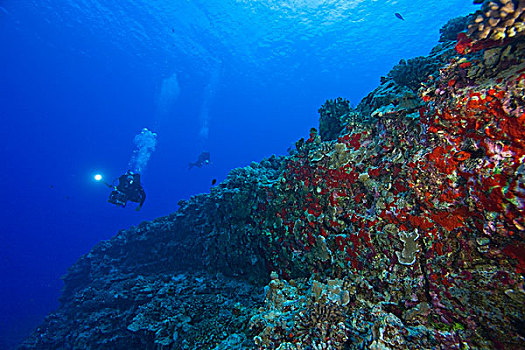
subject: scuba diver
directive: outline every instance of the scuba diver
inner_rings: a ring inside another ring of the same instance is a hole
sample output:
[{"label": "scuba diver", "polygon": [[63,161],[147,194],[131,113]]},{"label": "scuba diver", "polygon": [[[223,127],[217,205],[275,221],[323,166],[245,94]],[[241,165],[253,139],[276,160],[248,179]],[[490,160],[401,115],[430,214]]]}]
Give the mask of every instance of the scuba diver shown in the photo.
[{"label": "scuba diver", "polygon": [[145,192],[140,182],[140,174],[134,173],[129,169],[125,174],[121,175],[118,179],[118,185],[107,185],[113,188],[113,190],[110,194],[108,202],[124,208],[126,205],[127,201],[135,202],[139,204],[136,210],[140,210],[145,200],[146,196]]},{"label": "scuba diver", "polygon": [[203,151],[198,157],[197,161],[192,163],[189,163],[189,169],[191,169],[193,167],[203,167],[201,166],[210,164],[210,152]]}]

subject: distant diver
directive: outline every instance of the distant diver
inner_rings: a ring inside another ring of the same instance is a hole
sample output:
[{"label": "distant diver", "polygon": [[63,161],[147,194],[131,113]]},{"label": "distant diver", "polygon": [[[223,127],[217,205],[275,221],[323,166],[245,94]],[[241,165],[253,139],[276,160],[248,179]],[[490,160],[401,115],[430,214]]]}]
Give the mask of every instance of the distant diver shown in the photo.
[{"label": "distant diver", "polygon": [[395,15],[395,16],[401,20],[405,21],[403,20],[405,20],[401,14],[396,12]]},{"label": "distant diver", "polygon": [[137,211],[140,210],[146,198],[145,192],[140,182],[140,174],[132,172],[130,169],[125,174],[121,175],[118,179],[118,185],[108,185],[114,189],[110,194],[108,202],[124,208],[126,205],[127,201],[139,203],[138,207],[136,209]]},{"label": "distant diver", "polygon": [[210,163],[210,152],[202,152],[198,157],[197,161],[192,163],[190,161],[189,165],[189,169],[191,169],[194,167],[199,167],[199,168],[205,165],[209,165]]}]

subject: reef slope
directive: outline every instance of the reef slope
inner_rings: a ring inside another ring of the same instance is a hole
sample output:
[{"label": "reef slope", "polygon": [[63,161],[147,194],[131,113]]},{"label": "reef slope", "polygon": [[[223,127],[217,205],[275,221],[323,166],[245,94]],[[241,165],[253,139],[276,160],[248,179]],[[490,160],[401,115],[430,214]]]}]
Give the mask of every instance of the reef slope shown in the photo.
[{"label": "reef slope", "polygon": [[319,132],[313,128],[308,139],[299,140],[289,156],[273,157],[233,171],[212,191],[181,202],[177,213],[120,232],[109,241],[101,242],[72,266],[65,277],[60,309],[48,316],[40,327],[21,345],[21,349],[60,349],[97,348],[128,349],[411,349],[524,348],[525,198],[525,55],[523,1],[486,2],[477,14],[450,21],[442,30],[441,41],[428,56],[400,62],[354,110],[344,98],[328,101],[321,107]]}]

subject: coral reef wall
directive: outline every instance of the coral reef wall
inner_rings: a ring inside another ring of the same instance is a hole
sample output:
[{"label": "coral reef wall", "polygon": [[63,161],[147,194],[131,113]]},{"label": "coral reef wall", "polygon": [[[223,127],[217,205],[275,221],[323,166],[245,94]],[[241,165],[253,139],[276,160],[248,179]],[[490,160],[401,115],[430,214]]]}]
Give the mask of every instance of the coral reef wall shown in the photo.
[{"label": "coral reef wall", "polygon": [[99,244],[72,266],[67,275],[60,307],[22,344],[21,349],[122,348],[167,349],[469,349],[520,349],[525,347],[525,239],[525,46],[523,1],[502,0],[483,3],[481,10],[470,17],[451,20],[442,30],[440,42],[428,56],[400,62],[355,109],[344,99],[330,100],[320,108],[320,134],[314,129],[287,157],[272,157],[231,172],[226,180],[208,193],[181,202],[178,212],[118,233],[113,239]]}]

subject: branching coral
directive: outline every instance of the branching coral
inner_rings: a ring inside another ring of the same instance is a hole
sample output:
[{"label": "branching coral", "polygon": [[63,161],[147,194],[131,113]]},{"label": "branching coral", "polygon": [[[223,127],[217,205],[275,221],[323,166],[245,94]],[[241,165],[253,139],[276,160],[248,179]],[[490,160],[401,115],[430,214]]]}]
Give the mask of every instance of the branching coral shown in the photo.
[{"label": "branching coral", "polygon": [[439,42],[455,41],[457,39],[457,35],[461,32],[466,30],[468,22],[468,17],[459,17],[449,20],[440,30],[440,37]]},{"label": "branching coral", "polygon": [[421,56],[407,60],[401,60],[398,65],[394,66],[392,70],[387,74],[399,85],[408,87],[413,91],[417,91],[421,87],[421,83],[427,80],[428,76],[436,72],[438,67],[440,66],[440,62],[432,58]]},{"label": "branching coral", "polygon": [[325,141],[335,140],[339,135],[343,128],[343,118],[351,112],[350,102],[347,100],[339,97],[335,100],[327,100],[318,111],[320,115],[319,126],[319,134],[324,142]]},{"label": "branching coral", "polygon": [[326,284],[314,280],[304,281],[292,281],[288,283],[275,278],[269,284],[265,308],[260,310],[258,315],[251,318],[250,327],[258,332],[254,339],[255,343],[262,349],[280,348],[285,349],[313,348],[324,349],[342,349],[348,338],[349,326],[348,328],[346,311],[350,300],[349,292],[345,288],[342,280],[331,280]]}]

